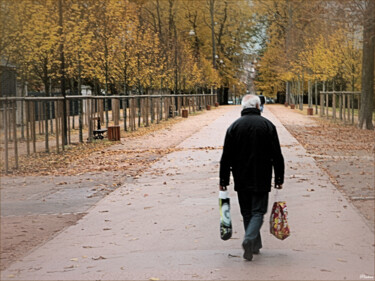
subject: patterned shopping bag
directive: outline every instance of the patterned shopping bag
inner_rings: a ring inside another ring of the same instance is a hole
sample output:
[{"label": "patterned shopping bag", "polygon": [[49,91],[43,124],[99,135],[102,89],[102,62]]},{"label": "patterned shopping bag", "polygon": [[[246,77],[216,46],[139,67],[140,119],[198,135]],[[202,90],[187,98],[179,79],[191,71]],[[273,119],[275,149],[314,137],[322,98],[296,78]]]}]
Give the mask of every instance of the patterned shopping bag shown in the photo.
[{"label": "patterned shopping bag", "polygon": [[287,219],[288,212],[287,210],[287,206],[285,201],[276,201],[278,202],[274,202],[270,218],[270,232],[277,238],[281,240],[283,240],[290,236],[290,231]]},{"label": "patterned shopping bag", "polygon": [[227,240],[231,238],[232,234],[232,226],[230,212],[230,199],[228,196],[228,192],[226,191],[220,191],[219,196],[219,200],[220,220],[220,235],[222,240]]}]

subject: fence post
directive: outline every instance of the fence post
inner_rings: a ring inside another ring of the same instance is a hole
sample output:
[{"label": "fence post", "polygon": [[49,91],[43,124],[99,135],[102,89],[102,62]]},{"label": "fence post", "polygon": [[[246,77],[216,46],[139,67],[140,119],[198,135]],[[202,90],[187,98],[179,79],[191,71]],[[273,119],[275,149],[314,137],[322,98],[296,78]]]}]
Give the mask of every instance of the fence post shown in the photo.
[{"label": "fence post", "polygon": [[82,143],[83,143],[83,118],[82,114],[83,110],[83,99],[79,99],[78,102],[78,113],[79,129],[79,142]]},{"label": "fence post", "polygon": [[67,126],[68,142],[68,144],[71,144],[71,127],[70,122],[71,124],[70,119],[71,119],[70,116],[70,101],[67,99],[65,99],[66,106],[66,110]]},{"label": "fence post", "polygon": [[318,114],[318,83],[316,79],[315,82],[315,114]]},{"label": "fence post", "polygon": [[156,105],[155,103],[156,109],[156,123],[159,124],[160,116],[160,102],[158,98],[155,98],[155,101]]},{"label": "fence post", "polygon": [[66,138],[65,133],[67,129],[67,128],[64,127],[67,126],[67,125],[64,120],[64,104],[65,100],[61,100],[60,103],[59,109],[59,113],[61,117],[60,121],[61,133],[61,142],[62,146],[61,147],[63,152],[65,149],[65,142]]},{"label": "fence post", "polygon": [[131,131],[134,131],[134,114],[133,110],[134,106],[134,100],[135,99],[131,98],[129,100],[129,127]]},{"label": "fence post", "polygon": [[133,113],[133,131],[136,131],[137,127],[136,126],[136,118],[137,100],[136,98],[133,98],[132,115]]},{"label": "fence post", "polygon": [[347,96],[347,102],[348,106],[346,107],[348,107],[347,116],[348,122],[350,122],[350,114],[351,100],[351,96],[349,93]]},{"label": "fence post", "polygon": [[128,110],[129,116],[128,118],[129,130],[132,131],[132,98],[129,98],[128,100],[129,108]]},{"label": "fence post", "polygon": [[27,155],[30,155],[30,111],[30,103],[29,101],[25,101],[25,105],[26,113],[25,111],[26,117],[26,141]]},{"label": "fence post", "polygon": [[154,112],[155,114],[154,110],[155,112],[154,103],[155,101],[152,96],[150,99],[150,106],[151,122],[153,125],[155,118]]},{"label": "fence post", "polygon": [[5,146],[4,148],[5,158],[4,156],[5,164],[5,172],[7,175],[9,171],[8,156],[8,118],[8,102],[6,99],[4,102],[4,109],[3,113],[4,119],[3,117],[4,127],[4,135],[5,139],[4,142]]},{"label": "fence post", "polygon": [[43,105],[45,108],[45,114],[46,112],[45,121],[45,150],[48,154],[49,150],[49,141],[48,124],[48,101],[44,102],[43,101]]},{"label": "fence post", "polygon": [[[105,119],[104,118],[104,99],[99,99],[98,101],[97,99],[98,106],[99,116],[101,121],[101,125],[104,124]],[[91,105],[91,101],[90,99],[90,103]],[[91,119],[91,114],[90,117]],[[90,121],[91,123],[91,120]]]},{"label": "fence post", "polygon": [[336,94],[337,93],[333,92],[332,97],[332,111],[333,119],[336,120]]},{"label": "fence post", "polygon": [[[42,134],[42,130],[41,128],[42,122],[40,122],[41,120],[41,110],[40,101],[38,101],[36,102],[37,108],[37,115],[38,119],[37,117],[38,122],[39,134],[40,135]],[[36,122],[36,117],[35,120]]]},{"label": "fence post", "polygon": [[164,116],[165,120],[168,120],[169,114],[169,99],[167,96],[164,100]]},{"label": "fence post", "polygon": [[159,117],[159,121],[160,123],[163,119],[163,116],[164,112],[163,114],[165,100],[164,100],[162,96],[160,96],[159,110],[160,112],[158,113],[160,113]]},{"label": "fence post", "polygon": [[20,105],[21,111],[21,119],[20,117],[21,123],[21,139],[23,140],[25,139],[24,132],[24,126],[25,128],[24,119],[25,119],[24,114],[24,108],[25,110],[24,104],[25,106],[24,100],[21,100],[20,104],[22,105]]},{"label": "fence post", "polygon": [[146,114],[145,112],[146,102],[145,98],[140,98],[140,104],[139,102],[140,109],[141,123],[144,127],[146,123]]},{"label": "fence post", "polygon": [[56,136],[55,134],[56,140],[56,152],[58,153],[60,152],[59,143],[59,132],[60,128],[59,123],[59,102],[58,100],[54,102],[55,104],[55,126]]},{"label": "fence post", "polygon": [[127,99],[125,98],[123,99],[122,100],[123,114],[124,130],[125,131],[127,131]]},{"label": "fence post", "polygon": [[65,131],[66,131],[64,126],[67,124],[64,121],[64,117],[63,113],[64,105],[63,106],[64,100],[60,100],[59,103],[59,108],[58,106],[59,114],[59,121],[61,142],[61,147],[62,151],[64,151],[65,141]]},{"label": "fence post", "polygon": [[145,99],[146,105],[145,103],[146,123],[146,127],[148,127],[150,123],[150,119],[149,121],[150,115],[150,101],[149,97],[146,97]]},{"label": "fence post", "polygon": [[346,123],[346,94],[343,94],[343,102],[344,116],[344,123]]},{"label": "fence post", "polygon": [[18,149],[17,134],[16,117],[16,101],[14,101],[13,104],[13,133],[14,145],[15,163],[15,168],[18,169]]},{"label": "fence post", "polygon": [[36,121],[35,114],[36,112],[35,107],[36,103],[34,102],[32,103],[31,112],[32,128],[32,133],[33,149],[33,153],[36,153]]},{"label": "fence post", "polygon": [[50,133],[53,134],[53,109],[52,104],[53,106],[53,101],[49,101],[48,104],[49,111],[50,125]]},{"label": "fence post", "polygon": [[[94,99],[88,99],[87,102],[88,107],[87,108],[87,113],[89,122],[88,123],[88,140],[87,140],[90,144],[93,140],[93,122],[92,117],[93,119],[93,114],[92,109],[93,111],[93,106],[92,106]],[[101,98],[99,101],[99,104],[102,104],[103,100]],[[100,122],[101,122],[105,121],[101,119]],[[103,112],[104,111],[100,112],[103,113]],[[104,113],[103,116],[104,118]]]},{"label": "fence post", "polygon": [[177,110],[178,114],[177,112],[178,116],[181,116],[181,112],[182,102],[182,98],[184,97],[179,96],[178,99],[178,103],[177,108],[178,106]]},{"label": "fence post", "polygon": [[112,102],[112,112],[114,124],[115,126],[119,125],[120,113],[120,107],[119,100],[117,99],[113,99]]},{"label": "fence post", "polygon": [[351,97],[352,103],[352,125],[354,125],[354,92]]}]

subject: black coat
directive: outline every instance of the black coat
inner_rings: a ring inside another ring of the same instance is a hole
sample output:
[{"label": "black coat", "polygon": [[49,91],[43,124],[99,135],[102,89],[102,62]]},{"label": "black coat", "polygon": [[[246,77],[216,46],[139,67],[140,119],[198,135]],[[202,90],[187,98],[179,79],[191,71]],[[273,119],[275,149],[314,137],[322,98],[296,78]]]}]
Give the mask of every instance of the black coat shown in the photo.
[{"label": "black coat", "polygon": [[232,171],[234,180],[234,188],[236,191],[245,190],[249,190],[257,192],[268,192],[271,190],[272,172],[272,168],[274,168],[276,184],[283,184],[284,178],[284,161],[280,146],[276,127],[268,120],[260,115],[260,110],[255,108],[246,108],[241,113],[241,117],[234,122],[227,130],[220,166],[220,185],[225,186],[229,185],[230,171]]}]

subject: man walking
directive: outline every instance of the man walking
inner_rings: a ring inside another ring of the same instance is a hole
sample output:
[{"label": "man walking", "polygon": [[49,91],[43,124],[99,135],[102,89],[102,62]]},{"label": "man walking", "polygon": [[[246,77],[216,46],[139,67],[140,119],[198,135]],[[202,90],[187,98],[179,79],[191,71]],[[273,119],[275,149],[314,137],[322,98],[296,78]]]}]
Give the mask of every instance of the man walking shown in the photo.
[{"label": "man walking", "polygon": [[243,97],[241,117],[234,122],[228,129],[226,134],[223,151],[220,163],[220,190],[226,190],[229,184],[230,174],[232,170],[234,181],[234,188],[238,195],[240,209],[243,219],[245,230],[245,236],[242,245],[244,249],[244,253],[243,257],[247,260],[251,261],[254,254],[258,254],[262,246],[260,231],[268,205],[268,195],[271,190],[272,172],[272,168],[274,169],[275,179],[275,188],[281,189],[284,179],[284,161],[280,146],[276,127],[268,120],[260,115],[260,100],[258,96],[250,94]]}]

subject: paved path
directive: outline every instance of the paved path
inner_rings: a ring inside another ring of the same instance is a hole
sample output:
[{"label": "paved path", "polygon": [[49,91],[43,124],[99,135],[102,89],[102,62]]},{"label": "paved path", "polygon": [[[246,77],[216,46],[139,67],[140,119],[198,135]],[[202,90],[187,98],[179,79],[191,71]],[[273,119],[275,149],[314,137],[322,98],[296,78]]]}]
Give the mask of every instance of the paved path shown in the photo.
[{"label": "paved path", "polygon": [[[327,176],[321,172],[312,158],[306,156],[305,150],[267,110],[264,115],[277,125],[286,164],[286,177],[285,188],[278,195],[288,203],[291,237],[281,242],[269,234],[267,213],[263,230],[264,249],[252,262],[243,261],[241,245],[243,229],[235,192],[231,189],[234,236],[230,241],[222,241],[219,237],[218,185],[218,170],[225,130],[240,115],[240,107],[235,108],[180,144],[177,151],[169,154],[156,163],[134,183],[124,185],[96,204],[83,219],[25,257],[22,261],[15,263],[1,274],[1,279],[56,280],[141,279],[230,280],[300,280],[323,279],[374,280],[374,235],[357,212],[336,188],[331,185]],[[273,192],[270,197],[270,206],[273,200]]]}]

